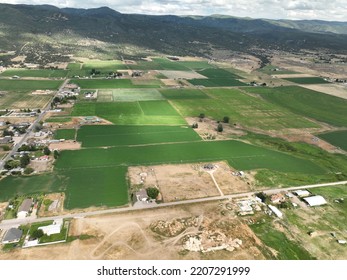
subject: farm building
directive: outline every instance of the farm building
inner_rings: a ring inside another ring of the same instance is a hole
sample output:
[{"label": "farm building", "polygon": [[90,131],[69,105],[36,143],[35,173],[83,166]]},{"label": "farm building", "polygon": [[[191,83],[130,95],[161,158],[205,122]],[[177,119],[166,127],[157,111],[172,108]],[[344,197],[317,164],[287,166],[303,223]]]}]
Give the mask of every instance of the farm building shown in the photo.
[{"label": "farm building", "polygon": [[54,220],[53,224],[47,226],[43,226],[38,228],[39,230],[41,229],[45,235],[46,234],[48,236],[55,234],[56,234],[60,233],[62,228],[63,222],[63,220],[61,219],[56,219],[58,220]]},{"label": "farm building", "polygon": [[285,201],[285,198],[283,194],[279,193],[271,195],[271,198],[270,199],[272,203],[277,204]]},{"label": "farm building", "polygon": [[317,196],[313,196],[304,198],[305,202],[310,206],[318,206],[327,204],[326,200],[324,199],[325,198],[319,195],[315,195]]},{"label": "farm building", "polygon": [[283,216],[282,212],[276,207],[272,205],[268,205],[269,209],[279,218],[282,218]]},{"label": "farm building", "polygon": [[15,228],[10,228],[6,233],[2,241],[3,244],[14,243],[19,242],[19,241],[22,236],[22,230]]},{"label": "farm building", "polygon": [[29,198],[31,199],[25,199],[22,203],[18,210],[17,214],[17,218],[24,218],[28,215],[32,205],[33,201],[33,199]]},{"label": "farm building", "polygon": [[296,190],[298,191],[293,191],[294,194],[300,197],[306,197],[311,195],[312,194],[308,191],[306,190]]},{"label": "farm building", "polygon": [[138,206],[144,203],[148,203],[149,199],[149,198],[145,189],[140,189],[140,190],[134,193],[132,197],[133,202],[133,206]]}]

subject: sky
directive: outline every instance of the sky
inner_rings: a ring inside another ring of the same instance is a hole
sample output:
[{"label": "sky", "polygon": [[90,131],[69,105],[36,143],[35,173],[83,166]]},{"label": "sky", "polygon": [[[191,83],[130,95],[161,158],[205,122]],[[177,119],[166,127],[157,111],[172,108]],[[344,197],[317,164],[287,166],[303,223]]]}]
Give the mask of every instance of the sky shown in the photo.
[{"label": "sky", "polygon": [[177,15],[204,15],[219,14],[243,17],[277,19],[285,19],[300,20],[305,19],[309,20],[316,19],[332,21],[347,21],[347,4],[346,0],[282,0],[151,0],[82,0],[0,0],[0,3],[21,4],[31,4],[35,5],[44,4],[50,4],[58,7],[87,8],[94,8],[106,6],[122,13],[134,13],[158,15],[168,14]]}]

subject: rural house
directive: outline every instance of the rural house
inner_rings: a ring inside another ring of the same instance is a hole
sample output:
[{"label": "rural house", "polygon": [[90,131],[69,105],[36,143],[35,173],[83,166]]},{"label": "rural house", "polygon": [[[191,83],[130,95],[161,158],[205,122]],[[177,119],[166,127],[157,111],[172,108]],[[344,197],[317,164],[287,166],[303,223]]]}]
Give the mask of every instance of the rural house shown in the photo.
[{"label": "rural house", "polygon": [[33,201],[33,199],[29,198],[31,199],[25,199],[22,203],[18,210],[17,214],[17,218],[23,218],[27,217],[31,208]]},{"label": "rural house", "polygon": [[16,228],[12,228],[8,230],[4,236],[4,237],[2,241],[3,244],[14,243],[19,242],[19,241],[22,236],[22,230]]}]

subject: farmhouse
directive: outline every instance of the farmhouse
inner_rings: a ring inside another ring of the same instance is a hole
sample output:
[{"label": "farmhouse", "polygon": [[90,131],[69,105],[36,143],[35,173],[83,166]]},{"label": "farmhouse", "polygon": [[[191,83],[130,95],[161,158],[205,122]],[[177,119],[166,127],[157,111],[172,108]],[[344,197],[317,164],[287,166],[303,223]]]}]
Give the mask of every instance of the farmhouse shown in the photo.
[{"label": "farmhouse", "polygon": [[271,198],[270,199],[272,203],[277,204],[285,201],[285,198],[283,194],[279,193],[271,195]]},{"label": "farmhouse", "polygon": [[301,197],[306,197],[311,195],[311,193],[309,191],[305,190],[296,190],[298,191],[294,191],[293,193],[298,196]]},{"label": "farmhouse", "polygon": [[33,199],[29,198],[31,199],[25,199],[22,203],[18,210],[17,214],[17,218],[24,218],[28,215],[32,205],[33,201]]},{"label": "farmhouse", "polygon": [[140,189],[140,190],[134,193],[132,197],[133,203],[134,206],[149,202],[148,201],[149,199],[149,198],[145,189]]},{"label": "farmhouse", "polygon": [[326,200],[324,199],[325,198],[319,195],[315,195],[317,196],[313,196],[305,198],[304,197],[305,202],[310,206],[318,206],[327,204]]},{"label": "farmhouse", "polygon": [[19,242],[19,241],[22,236],[22,230],[15,228],[10,228],[6,233],[2,241],[3,244],[14,243]]},{"label": "farmhouse", "polygon": [[56,219],[58,220],[54,220],[53,224],[46,226],[39,227],[38,229],[44,231],[42,232],[48,236],[55,234],[56,234],[60,233],[62,228],[63,222],[63,220],[61,219]]}]

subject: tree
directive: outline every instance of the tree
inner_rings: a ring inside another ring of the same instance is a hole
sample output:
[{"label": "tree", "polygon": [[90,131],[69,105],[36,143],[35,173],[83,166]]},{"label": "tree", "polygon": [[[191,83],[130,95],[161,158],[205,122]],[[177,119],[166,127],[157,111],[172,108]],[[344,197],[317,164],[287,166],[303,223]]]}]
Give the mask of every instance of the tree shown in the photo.
[{"label": "tree", "polygon": [[224,124],[225,123],[229,123],[230,118],[228,116],[224,116],[223,119]]},{"label": "tree", "polygon": [[200,113],[199,116],[200,120],[201,119],[205,118],[205,114],[204,113]]},{"label": "tree", "polygon": [[198,128],[198,122],[197,124],[196,122],[192,124],[192,128],[195,128],[193,129]]},{"label": "tree", "polygon": [[41,238],[44,234],[42,230],[41,229],[37,229],[33,231],[31,235],[32,238],[37,239]]},{"label": "tree", "polygon": [[217,127],[217,131],[219,132],[223,132],[223,127],[222,123],[219,123]]},{"label": "tree", "polygon": [[37,113],[41,113],[41,110],[39,109],[37,109]]},{"label": "tree", "polygon": [[60,154],[58,150],[54,150],[53,155],[54,155],[54,159],[57,159],[58,158]]},{"label": "tree", "polygon": [[147,194],[150,198],[155,199],[156,199],[159,193],[159,190],[157,188],[153,187],[150,187],[146,189]]},{"label": "tree", "polygon": [[5,163],[4,167],[6,167],[4,168],[10,170],[16,168],[20,165],[20,162],[18,161],[13,160],[9,160]]},{"label": "tree", "polygon": [[24,174],[28,175],[34,172],[34,169],[30,167],[26,167],[24,171]]},{"label": "tree", "polygon": [[51,153],[50,149],[46,146],[47,147],[44,147],[43,151],[44,155],[48,155],[47,156],[51,154]]},{"label": "tree", "polygon": [[14,133],[11,131],[9,131],[5,129],[3,132],[3,137],[8,136],[14,136]]},{"label": "tree", "polygon": [[30,163],[30,158],[28,154],[24,154],[20,159],[20,165],[23,169],[24,168]]}]

